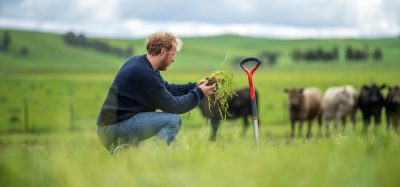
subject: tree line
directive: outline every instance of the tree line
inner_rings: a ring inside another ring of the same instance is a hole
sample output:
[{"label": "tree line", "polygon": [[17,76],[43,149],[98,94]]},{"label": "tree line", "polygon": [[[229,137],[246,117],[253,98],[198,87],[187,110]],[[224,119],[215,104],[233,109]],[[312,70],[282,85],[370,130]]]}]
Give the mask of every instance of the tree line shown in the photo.
[{"label": "tree line", "polygon": [[[336,46],[330,49],[325,49],[320,47],[308,49],[300,49],[296,48],[291,51],[291,57],[294,62],[306,61],[307,62],[323,62],[330,63],[336,61],[340,58],[340,49]],[[369,46],[365,44],[363,48],[356,48],[349,45],[345,48],[345,52],[344,57],[347,62],[364,62],[371,58],[377,63],[381,62],[383,58],[383,53],[380,47],[376,47],[371,50]],[[261,63],[271,66],[277,64],[280,56],[280,52],[265,50],[261,50],[256,56],[262,58],[260,59],[265,63]],[[238,56],[231,59],[231,64],[232,68],[238,68],[240,60],[244,58],[243,56]]]},{"label": "tree line", "polygon": [[118,55],[116,56],[128,57],[132,56],[134,52],[133,47],[129,46],[125,49],[118,47],[113,46],[105,42],[96,40],[90,40],[86,38],[83,34],[76,34],[72,32],[67,32],[63,37],[65,43],[72,46],[76,46],[89,48],[93,49],[102,53],[110,53]]},{"label": "tree line", "polygon": [[[340,56],[338,47],[333,47],[333,48],[329,50],[318,47],[319,48],[304,50],[294,49],[291,54],[293,61],[297,62],[302,60],[307,61],[318,61],[331,62],[337,60]],[[372,58],[375,62],[379,62],[381,61],[383,57],[383,53],[381,49],[377,47],[371,51],[370,51],[368,46],[364,46],[363,48],[355,48],[351,46],[347,46],[346,50],[345,51],[345,59],[350,62],[359,61],[365,61],[369,59],[367,58]]]}]

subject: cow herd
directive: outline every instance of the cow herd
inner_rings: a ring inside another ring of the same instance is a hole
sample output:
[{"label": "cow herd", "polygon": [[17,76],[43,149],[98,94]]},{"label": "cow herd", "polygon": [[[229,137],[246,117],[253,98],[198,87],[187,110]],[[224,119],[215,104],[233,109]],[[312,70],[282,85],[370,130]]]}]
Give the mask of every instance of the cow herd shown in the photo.
[{"label": "cow herd", "polygon": [[[345,130],[347,118],[350,119],[354,130],[356,123],[356,113],[359,109],[361,113],[363,122],[363,132],[366,133],[373,118],[376,127],[381,124],[382,117],[382,110],[385,109],[387,128],[393,127],[399,133],[400,101],[400,85],[391,87],[384,84],[380,85],[374,83],[363,85],[358,93],[353,86],[347,85],[327,88],[324,93],[318,88],[314,87],[298,88],[285,88],[284,91],[288,96],[288,107],[291,129],[290,136],[295,137],[296,124],[298,127],[298,136],[302,137],[302,130],[303,122],[307,121],[308,127],[306,137],[308,138],[312,136],[312,124],[315,119],[318,124],[318,135],[322,136],[322,128],[325,127],[325,137],[330,137],[330,125],[332,122],[335,132],[339,133]],[[251,106],[251,101],[249,95],[249,88],[236,91],[237,96],[228,99],[229,105],[227,119],[233,119],[242,118],[244,125],[243,136],[249,126],[248,117],[252,115]],[[202,115],[211,122],[211,130],[210,140],[215,140],[221,119],[218,110],[218,104],[213,105],[209,105],[206,98],[201,101],[199,105]],[[382,92],[385,88],[389,88],[385,97]],[[258,95],[256,91],[257,100]]]},{"label": "cow herd", "polygon": [[[288,108],[290,116],[291,130],[291,136],[294,137],[296,124],[298,124],[298,134],[302,137],[302,123],[307,120],[308,126],[307,137],[311,137],[311,128],[313,120],[317,120],[319,129],[318,130],[319,135],[322,135],[322,129],[323,123],[325,124],[326,136],[330,137],[330,123],[333,121],[335,132],[343,132],[346,126],[346,121],[349,117],[355,130],[356,116],[357,109],[361,111],[363,122],[363,132],[367,132],[372,119],[377,127],[381,124],[381,116],[383,108],[385,108],[386,114],[387,128],[389,129],[391,125],[398,131],[398,126],[400,114],[400,86],[388,87],[388,93],[385,98],[381,92],[386,88],[386,84],[380,85],[374,84],[363,85],[358,94],[353,86],[349,85],[327,88],[323,94],[318,88],[313,87],[284,89],[284,92],[288,94],[289,99]],[[342,123],[342,128],[339,127],[339,123]]]}]

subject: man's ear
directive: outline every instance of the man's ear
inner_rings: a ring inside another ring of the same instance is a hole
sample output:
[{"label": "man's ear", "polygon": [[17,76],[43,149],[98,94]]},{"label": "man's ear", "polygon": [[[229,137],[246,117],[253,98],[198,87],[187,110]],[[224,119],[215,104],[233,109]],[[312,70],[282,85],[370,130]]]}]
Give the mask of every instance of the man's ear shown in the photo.
[{"label": "man's ear", "polygon": [[164,55],[169,51],[164,47],[161,49],[161,54]]}]

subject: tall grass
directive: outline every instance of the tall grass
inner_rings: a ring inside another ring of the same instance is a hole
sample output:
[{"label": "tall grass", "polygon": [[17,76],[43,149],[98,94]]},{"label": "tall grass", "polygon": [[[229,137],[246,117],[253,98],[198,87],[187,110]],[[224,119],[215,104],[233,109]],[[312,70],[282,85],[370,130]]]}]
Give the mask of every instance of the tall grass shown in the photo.
[{"label": "tall grass", "polygon": [[[400,140],[398,135],[384,130],[379,130],[367,136],[351,133],[347,135],[338,135],[329,139],[317,138],[309,140],[297,139],[263,138],[261,144],[257,149],[251,136],[241,138],[235,135],[240,133],[240,128],[232,127],[222,129],[228,136],[222,136],[217,143],[206,143],[208,129],[192,129],[188,127],[184,127],[178,137],[178,141],[171,147],[167,147],[161,142],[146,141],[137,149],[132,149],[115,156],[110,156],[99,144],[94,134],[81,132],[34,136],[30,135],[16,135],[1,137],[0,153],[0,179],[2,186],[154,186],[375,186],[379,185],[390,186],[396,186],[400,185],[398,160]],[[272,127],[271,131],[280,131]]]}]

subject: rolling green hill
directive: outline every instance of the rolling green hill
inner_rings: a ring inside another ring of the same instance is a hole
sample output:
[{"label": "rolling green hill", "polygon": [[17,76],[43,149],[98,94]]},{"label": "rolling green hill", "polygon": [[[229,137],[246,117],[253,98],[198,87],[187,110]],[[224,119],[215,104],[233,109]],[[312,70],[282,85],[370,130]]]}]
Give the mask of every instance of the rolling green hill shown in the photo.
[{"label": "rolling green hill", "polygon": [[[344,56],[346,47],[351,46],[358,49],[365,48],[371,51],[377,47],[381,48],[384,56],[382,61],[385,66],[398,66],[400,57],[400,38],[370,39],[324,39],[282,40],[254,38],[230,35],[222,35],[224,36],[206,37],[197,37],[183,38],[184,46],[182,50],[177,56],[176,63],[170,68],[176,70],[214,70],[223,62],[225,55],[229,52],[231,56],[230,61],[238,57],[251,56],[257,56],[262,51],[269,51],[279,54],[278,61],[276,68],[299,67],[307,68],[312,67],[330,67],[321,63],[315,63],[311,66],[304,62],[300,63],[293,63],[291,56],[293,50],[298,49],[303,50],[321,48],[328,50],[338,46],[340,56],[339,60],[335,61],[334,64],[345,64],[345,60]],[[93,72],[116,72],[127,57],[121,57],[111,54],[105,54],[98,52],[93,49],[80,47],[73,47],[64,43],[62,35],[49,33],[34,32],[10,30],[11,42],[9,52],[0,51],[0,72]],[[144,53],[143,39],[110,39],[88,38],[92,40],[105,41],[111,45],[123,48],[132,45],[136,54]],[[24,57],[20,55],[20,51],[23,46],[29,49],[29,55]],[[355,66],[364,66],[365,63],[357,62]],[[5,29],[0,29],[1,38]],[[366,63],[373,63],[371,57]]]},{"label": "rolling green hill", "polygon": [[[274,66],[262,66],[254,76],[254,83],[260,94],[260,118],[268,123],[287,123],[287,117],[286,107],[287,97],[282,90],[288,87],[297,87],[316,86],[323,90],[331,86],[350,84],[359,90],[363,84],[374,82],[392,85],[399,84],[400,56],[400,38],[374,39],[283,40],[253,38],[229,35],[224,36],[183,38],[184,46],[181,52],[177,56],[176,62],[169,68],[173,71],[163,72],[163,76],[170,82],[181,83],[198,80],[210,74],[218,68],[223,61],[228,50],[232,56],[231,60],[241,56],[257,55],[262,51],[271,51],[279,54],[278,63]],[[43,111],[50,108],[48,116],[54,116],[54,120],[49,120],[38,114],[32,114],[38,126],[42,125],[44,129],[53,127],[57,124],[68,125],[69,105],[75,102],[75,110],[79,111],[75,120],[77,124],[93,123],[96,119],[100,107],[115,73],[126,59],[112,54],[103,54],[89,48],[73,47],[64,43],[62,35],[46,33],[19,31],[10,31],[12,40],[10,49],[6,52],[0,50],[0,91],[0,103],[3,107],[0,111],[0,124],[13,124],[16,118],[20,119],[17,123],[22,124],[23,103],[26,98],[37,108],[33,111]],[[338,47],[340,55],[339,59],[331,63],[317,62],[310,63],[305,61],[296,62],[292,61],[291,54],[293,49],[305,50],[320,47],[330,51],[334,46]],[[346,47],[350,45],[358,49],[368,47],[371,51],[376,47],[380,47],[383,52],[383,60],[379,63],[375,63],[373,59],[360,62],[346,62],[344,55]],[[110,39],[90,38],[90,40],[104,41],[113,46],[124,48],[128,46],[133,46],[136,54],[144,53],[143,39],[132,40],[124,39]],[[234,80],[238,88],[248,86],[247,78],[244,72],[238,68],[234,69],[229,64],[225,64],[224,70],[228,69],[234,73]],[[201,124],[201,115],[195,112],[190,121],[196,124]],[[30,52],[28,56],[21,56],[19,50],[23,47],[28,47]],[[1,37],[4,30],[0,30]]]}]

